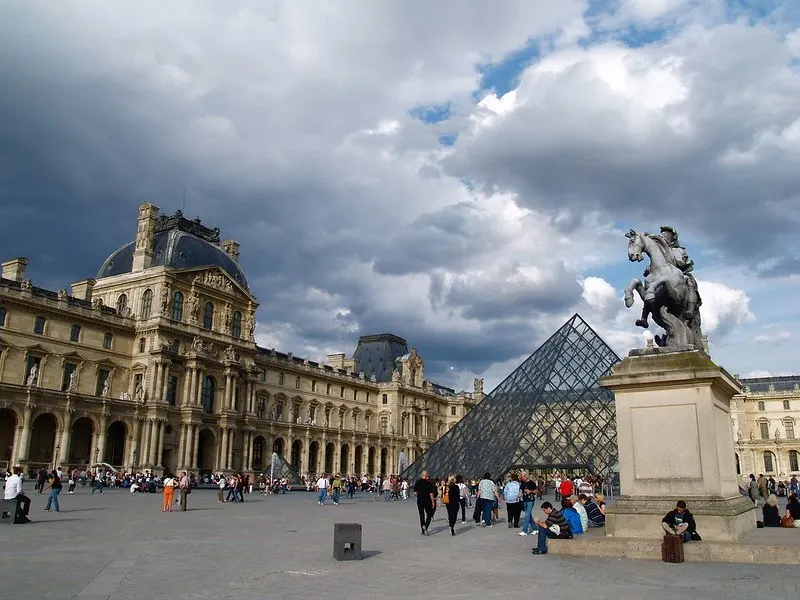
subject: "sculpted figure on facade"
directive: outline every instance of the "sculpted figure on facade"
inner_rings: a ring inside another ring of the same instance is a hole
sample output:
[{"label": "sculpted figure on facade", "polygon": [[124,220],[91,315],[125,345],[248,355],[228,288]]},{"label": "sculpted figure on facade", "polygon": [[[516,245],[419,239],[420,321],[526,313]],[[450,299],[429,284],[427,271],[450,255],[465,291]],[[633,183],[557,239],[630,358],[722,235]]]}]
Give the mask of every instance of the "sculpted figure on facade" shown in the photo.
[{"label": "sculpted figure on facade", "polygon": [[483,394],[484,392],[484,379],[482,378],[475,378],[473,382],[473,390],[475,394]]},{"label": "sculpted figure on facade", "polygon": [[205,273],[203,280],[203,284],[231,293],[233,292],[233,286],[228,278],[220,273],[216,273],[210,271]]},{"label": "sculpted figure on facade", "polygon": [[230,345],[225,349],[224,354],[224,356],[226,360],[231,361],[236,361],[237,359],[237,354],[235,350],[232,345]]},{"label": "sculpted figure on facade", "polygon": [[638,294],[644,304],[640,319],[636,320],[636,325],[643,328],[649,328],[648,316],[667,333],[653,337],[658,347],[704,350],[699,309],[702,303],[692,271],[694,264],[689,258],[685,248],[679,245],[677,231],[672,227],[662,226],[659,234],[639,233],[632,229],[625,235],[628,239],[628,257],[630,261],[642,261],[647,254],[651,262],[644,272],[644,281],[633,279],[625,291],[625,304],[629,309],[634,303],[634,291]]},{"label": "sculpted figure on facade", "polygon": [[38,367],[35,363],[31,369],[26,384],[29,387],[34,387],[38,386]]},{"label": "sculpted figure on facade", "polygon": [[171,289],[168,283],[165,283],[162,289],[161,298],[161,309],[162,313],[166,314],[169,310],[171,295]]},{"label": "sculpted figure on facade", "polygon": [[65,289],[59,289],[58,292],[58,300],[61,301],[66,301],[67,299],[67,290]]},{"label": "sculpted figure on facade", "polygon": [[254,337],[254,333],[256,325],[255,317],[255,313],[253,310],[249,310],[246,317],[246,330],[248,334],[248,340],[252,340]]},{"label": "sculpted figure on facade", "polygon": [[76,371],[72,371],[70,374],[68,383],[67,392],[72,393],[77,392],[77,375]]},{"label": "sculpted figure on facade", "polygon": [[228,331],[231,329],[232,319],[232,314],[233,312],[231,303],[226,303],[224,308],[223,315],[223,321],[225,330]]},{"label": "sculpted figure on facade", "polygon": [[190,324],[197,324],[199,316],[200,300],[198,292],[193,290],[189,295],[186,301],[186,308],[187,322]]},{"label": "sculpted figure on facade", "polygon": [[104,399],[109,397],[110,389],[110,383],[111,377],[109,376],[105,378],[105,379],[102,390],[101,395]]}]

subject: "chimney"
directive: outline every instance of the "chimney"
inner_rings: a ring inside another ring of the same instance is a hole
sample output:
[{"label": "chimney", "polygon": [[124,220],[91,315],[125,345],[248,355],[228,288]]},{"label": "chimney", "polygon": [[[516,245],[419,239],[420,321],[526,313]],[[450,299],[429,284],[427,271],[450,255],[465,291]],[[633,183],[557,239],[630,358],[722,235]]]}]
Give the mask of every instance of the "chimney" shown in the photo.
[{"label": "chimney", "polygon": [[344,353],[335,353],[327,355],[328,363],[330,366],[336,369],[341,369],[345,368],[346,354]]},{"label": "chimney", "polygon": [[236,262],[238,262],[239,256],[239,252],[240,244],[234,240],[228,239],[222,242],[221,245],[222,249]]},{"label": "chimney", "polygon": [[95,279],[90,278],[85,280],[79,281],[71,284],[72,292],[72,296],[75,298],[90,301],[92,300],[93,293],[93,289],[96,283]]},{"label": "chimney", "polygon": [[2,263],[2,277],[5,279],[9,279],[18,282],[23,282],[25,271],[29,263],[28,259],[23,257],[19,257]]},{"label": "chimney", "polygon": [[153,248],[157,222],[157,216],[160,208],[150,203],[144,203],[139,208],[139,213],[132,270],[134,272],[141,271],[150,267],[153,255]]}]

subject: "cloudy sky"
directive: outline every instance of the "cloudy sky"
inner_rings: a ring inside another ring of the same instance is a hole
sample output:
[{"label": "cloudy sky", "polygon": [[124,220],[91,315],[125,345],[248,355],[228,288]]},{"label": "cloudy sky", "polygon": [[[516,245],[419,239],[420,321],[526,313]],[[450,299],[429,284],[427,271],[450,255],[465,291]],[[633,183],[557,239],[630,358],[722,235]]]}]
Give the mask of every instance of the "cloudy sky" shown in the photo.
[{"label": "cloudy sky", "polygon": [[180,208],[186,186],[186,212],[242,243],[242,264],[261,303],[257,333],[260,344],[316,359],[331,351],[352,351],[359,335],[389,331],[404,336],[426,359],[428,376],[460,389],[482,375],[490,388],[576,310],[622,354],[645,340],[633,323],[638,310],[625,311],[621,290],[645,265],[627,262],[625,232],[674,225],[693,259],[704,300],[703,318],[715,361],[742,375],[798,373],[800,270],[800,15],[795,0],[620,0],[604,2],[568,0],[177,1],[2,1],[0,5],[0,247],[2,258],[28,256],[33,283],[56,289],[95,273],[107,254],[133,237],[138,204],[148,200],[170,213]]}]

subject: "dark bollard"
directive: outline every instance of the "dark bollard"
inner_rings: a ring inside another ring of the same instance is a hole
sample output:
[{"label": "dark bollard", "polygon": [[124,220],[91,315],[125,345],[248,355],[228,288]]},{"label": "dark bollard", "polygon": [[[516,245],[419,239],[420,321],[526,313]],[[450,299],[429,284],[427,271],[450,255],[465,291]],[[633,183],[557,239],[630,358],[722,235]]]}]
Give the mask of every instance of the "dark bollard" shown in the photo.
[{"label": "dark bollard", "polygon": [[362,526],[358,523],[334,523],[334,546],[333,557],[337,560],[341,561],[346,560],[361,560],[362,556]]}]

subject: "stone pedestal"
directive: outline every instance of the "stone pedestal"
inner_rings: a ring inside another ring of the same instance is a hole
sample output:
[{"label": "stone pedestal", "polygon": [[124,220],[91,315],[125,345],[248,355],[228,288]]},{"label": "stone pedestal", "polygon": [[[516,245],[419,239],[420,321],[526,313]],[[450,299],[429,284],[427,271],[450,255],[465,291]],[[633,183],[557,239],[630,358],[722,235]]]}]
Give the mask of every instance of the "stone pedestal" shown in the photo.
[{"label": "stone pedestal", "polygon": [[752,503],[738,491],[730,417],[730,401],[734,394],[740,393],[740,387],[734,378],[699,351],[630,356],[614,367],[611,375],[600,379],[600,383],[615,394],[617,429],[620,463],[621,496],[608,509],[606,530],[609,536],[635,538],[662,538],[661,518],[682,498],[697,521],[698,533],[707,540],[738,540],[755,528],[755,511]]}]

